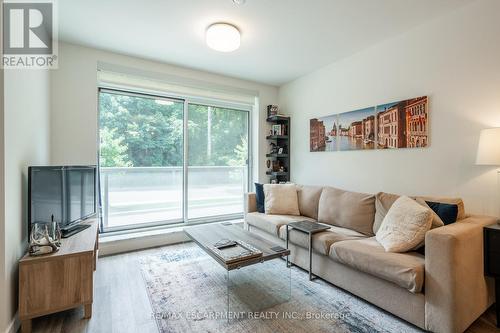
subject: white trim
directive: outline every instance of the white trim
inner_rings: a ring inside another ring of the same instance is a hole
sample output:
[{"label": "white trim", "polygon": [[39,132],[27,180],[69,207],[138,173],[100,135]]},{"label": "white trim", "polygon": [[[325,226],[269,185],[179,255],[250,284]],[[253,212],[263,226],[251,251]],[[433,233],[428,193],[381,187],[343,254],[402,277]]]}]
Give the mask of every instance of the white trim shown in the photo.
[{"label": "white trim", "polygon": [[9,324],[6,329],[5,333],[16,333],[20,328],[20,322],[18,314],[18,312],[16,312],[14,316],[11,320]]},{"label": "white trim", "polygon": [[118,85],[122,85],[135,88],[134,90],[140,89],[153,90],[161,90],[176,98],[177,94],[185,97],[208,97],[215,96],[214,100],[222,100],[230,102],[240,103],[253,106],[254,99],[260,95],[258,91],[217,84],[210,82],[162,73],[147,71],[97,61],[98,83],[102,86],[108,85],[113,86]]}]

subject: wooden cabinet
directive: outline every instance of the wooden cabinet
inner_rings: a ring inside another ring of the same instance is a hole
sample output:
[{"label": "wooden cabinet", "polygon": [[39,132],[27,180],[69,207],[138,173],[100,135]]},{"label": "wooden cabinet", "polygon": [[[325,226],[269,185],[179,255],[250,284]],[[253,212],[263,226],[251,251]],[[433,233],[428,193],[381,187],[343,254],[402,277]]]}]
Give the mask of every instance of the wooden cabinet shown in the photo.
[{"label": "wooden cabinet", "polygon": [[37,317],[77,307],[84,306],[84,318],[90,318],[92,314],[93,290],[93,273],[96,268],[98,252],[98,223],[97,218],[87,221],[90,227],[68,238],[62,239],[61,247],[58,252],[37,257],[26,254],[19,262],[19,314],[23,333],[31,331],[31,319]]}]

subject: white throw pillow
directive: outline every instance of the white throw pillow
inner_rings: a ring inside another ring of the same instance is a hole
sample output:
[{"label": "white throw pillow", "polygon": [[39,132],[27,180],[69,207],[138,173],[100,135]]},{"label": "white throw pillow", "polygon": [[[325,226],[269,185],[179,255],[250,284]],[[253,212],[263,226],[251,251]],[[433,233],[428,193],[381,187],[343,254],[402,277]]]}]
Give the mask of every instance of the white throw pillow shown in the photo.
[{"label": "white throw pillow", "polygon": [[265,208],[265,213],[268,214],[293,215],[300,215],[298,200],[297,189],[295,184],[264,184]]},{"label": "white throw pillow", "polygon": [[431,209],[424,207],[412,199],[406,196],[402,196],[395,201],[384,218],[376,236],[377,241],[385,248],[386,252],[405,252],[413,249],[423,242],[425,238],[425,234],[431,227],[433,217]]},{"label": "white throw pillow", "polygon": [[420,198],[415,198],[416,202],[420,204],[424,207],[430,209],[431,209],[431,213],[433,217],[430,230],[431,229],[437,228],[439,227],[444,226],[444,223],[440,217],[432,210],[426,202],[426,201]]}]

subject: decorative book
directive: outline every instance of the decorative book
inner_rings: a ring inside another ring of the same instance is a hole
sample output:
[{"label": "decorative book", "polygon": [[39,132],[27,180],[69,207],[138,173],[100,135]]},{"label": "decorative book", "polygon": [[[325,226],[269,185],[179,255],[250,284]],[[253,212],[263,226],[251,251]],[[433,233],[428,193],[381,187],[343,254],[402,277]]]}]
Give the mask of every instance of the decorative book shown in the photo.
[{"label": "decorative book", "polygon": [[259,250],[251,245],[240,240],[221,240],[212,246],[211,249],[213,252],[215,254],[227,264],[229,264],[244,260],[261,257],[263,253]]}]

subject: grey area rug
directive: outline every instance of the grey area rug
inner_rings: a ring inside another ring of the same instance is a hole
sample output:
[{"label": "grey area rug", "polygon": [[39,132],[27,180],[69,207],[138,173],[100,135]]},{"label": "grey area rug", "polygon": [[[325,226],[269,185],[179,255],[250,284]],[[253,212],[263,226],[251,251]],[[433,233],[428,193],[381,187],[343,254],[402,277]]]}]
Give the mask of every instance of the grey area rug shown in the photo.
[{"label": "grey area rug", "polygon": [[[161,248],[157,252],[146,255],[140,259],[141,268],[154,315],[160,332],[230,332],[234,333],[253,332],[409,332],[424,332],[419,329],[360,299],[320,279],[309,282],[307,272],[295,267],[286,271],[284,260],[278,259],[252,266],[254,270],[242,270],[229,277],[233,287],[228,291],[226,280],[228,276],[227,272],[193,242]],[[270,291],[255,285],[256,281],[264,284]],[[291,281],[291,297],[286,302],[290,285],[288,281]],[[282,303],[271,306],[273,301]],[[228,298],[231,305],[228,312]]]}]

